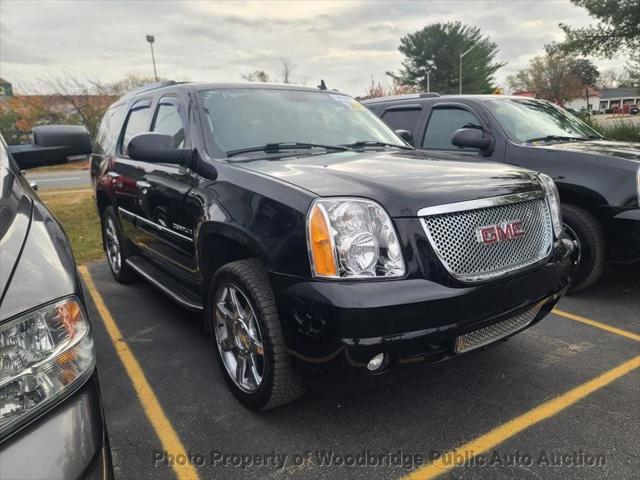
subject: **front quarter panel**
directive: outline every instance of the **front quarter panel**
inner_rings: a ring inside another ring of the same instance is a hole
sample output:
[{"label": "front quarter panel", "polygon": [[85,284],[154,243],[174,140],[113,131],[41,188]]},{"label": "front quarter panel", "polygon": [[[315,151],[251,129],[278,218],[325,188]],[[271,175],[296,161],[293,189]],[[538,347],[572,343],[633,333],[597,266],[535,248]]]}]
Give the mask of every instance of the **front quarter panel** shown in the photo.
[{"label": "front quarter panel", "polygon": [[310,276],[306,239],[306,214],[314,195],[268,176],[221,163],[216,165],[219,177],[214,181],[204,181],[198,189],[197,194],[203,197],[205,208],[204,217],[196,236],[199,257],[203,259],[203,250],[211,248],[215,251],[216,246],[208,244],[211,234],[221,235],[242,244],[260,258],[271,272],[302,276]]}]

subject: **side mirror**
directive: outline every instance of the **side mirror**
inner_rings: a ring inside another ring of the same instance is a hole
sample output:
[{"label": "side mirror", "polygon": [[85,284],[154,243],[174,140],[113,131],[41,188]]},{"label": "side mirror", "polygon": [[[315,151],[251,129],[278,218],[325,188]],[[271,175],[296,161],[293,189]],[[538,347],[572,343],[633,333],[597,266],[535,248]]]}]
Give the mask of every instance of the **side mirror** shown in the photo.
[{"label": "side mirror", "polygon": [[169,135],[153,132],[137,134],[132,137],[127,147],[128,156],[132,159],[154,163],[166,163],[182,165],[187,165],[192,157],[193,151],[189,149],[177,149],[174,145],[174,139]]},{"label": "side mirror", "polygon": [[394,131],[400,138],[410,145],[413,146],[414,142],[414,140],[413,136],[411,132],[407,130],[406,130],[399,129]]},{"label": "side mirror", "polygon": [[56,164],[67,163],[69,157],[90,155],[92,150],[90,135],[85,126],[67,125],[51,125],[33,127],[33,144],[17,145],[8,146],[8,149],[21,169],[27,169]]},{"label": "side mirror", "polygon": [[455,131],[452,138],[452,144],[458,147],[478,149],[483,155],[487,155],[491,153],[493,147],[494,141],[493,137],[480,128],[464,127]]}]

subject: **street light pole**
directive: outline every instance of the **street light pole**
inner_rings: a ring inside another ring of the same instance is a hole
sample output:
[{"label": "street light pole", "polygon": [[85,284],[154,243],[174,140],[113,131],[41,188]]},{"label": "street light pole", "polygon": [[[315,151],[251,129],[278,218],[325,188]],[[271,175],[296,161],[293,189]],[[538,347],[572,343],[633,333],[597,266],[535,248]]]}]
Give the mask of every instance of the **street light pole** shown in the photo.
[{"label": "street light pole", "polygon": [[471,47],[463,53],[462,52],[459,56],[459,94],[462,94],[462,58],[472,51],[478,44],[476,43]]},{"label": "street light pole", "polygon": [[153,35],[146,35],[146,39],[148,43],[149,42],[151,50],[152,59],[154,72],[154,76],[156,83],[158,80],[155,59],[153,45],[155,38]]},{"label": "street light pole", "polygon": [[435,69],[435,62],[432,60],[427,60],[426,62],[427,86],[427,93],[431,92],[430,91],[430,73],[432,69]]}]

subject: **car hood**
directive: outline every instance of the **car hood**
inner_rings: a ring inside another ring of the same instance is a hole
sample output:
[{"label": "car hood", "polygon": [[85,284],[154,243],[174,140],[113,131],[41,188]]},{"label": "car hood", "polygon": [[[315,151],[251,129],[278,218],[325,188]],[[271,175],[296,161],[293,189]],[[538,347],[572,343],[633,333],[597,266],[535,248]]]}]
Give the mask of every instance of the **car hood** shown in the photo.
[{"label": "car hood", "polygon": [[556,143],[549,145],[535,147],[560,152],[574,152],[584,154],[590,154],[600,156],[612,157],[632,161],[636,163],[640,163],[640,143],[636,142],[626,142],[603,140],[596,140],[592,141],[579,141],[560,143]]},{"label": "car hood", "polygon": [[496,163],[432,158],[427,153],[418,151],[370,151],[366,152],[343,152],[310,156],[250,161],[236,164],[237,166],[274,177],[309,191],[319,196],[354,196],[372,199],[382,204],[393,217],[414,217],[421,208],[438,205],[537,190],[541,188],[534,173],[517,167]]},{"label": "car hood", "polygon": [[13,171],[0,163],[0,321],[4,320],[39,305],[44,304],[77,291],[77,283],[74,260],[66,236],[57,221],[32,192],[24,179],[15,175]]}]

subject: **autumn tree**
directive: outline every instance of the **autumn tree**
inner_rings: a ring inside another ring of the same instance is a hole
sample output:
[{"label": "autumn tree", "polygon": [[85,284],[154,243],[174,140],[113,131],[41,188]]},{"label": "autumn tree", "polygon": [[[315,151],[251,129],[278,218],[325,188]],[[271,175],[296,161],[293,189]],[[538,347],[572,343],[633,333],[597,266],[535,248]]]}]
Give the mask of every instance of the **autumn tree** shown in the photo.
[{"label": "autumn tree", "polygon": [[250,82],[270,82],[270,77],[265,71],[261,70],[257,70],[241,76],[243,79]]},{"label": "autumn tree", "polygon": [[481,32],[479,28],[466,25],[459,22],[435,23],[400,39],[399,51],[405,56],[401,68],[397,74],[390,73],[400,84],[419,87],[423,91],[427,90],[427,72],[428,72],[431,91],[442,93],[458,93],[460,68],[458,56],[473,47],[473,51],[464,57],[462,73],[462,85],[465,93],[491,93],[495,88],[494,73],[506,63],[496,62],[497,45]]},{"label": "autumn tree", "polygon": [[507,82],[512,89],[536,92],[538,97],[555,102],[561,103],[581,95],[585,86],[595,86],[599,76],[597,69],[590,61],[583,59],[577,59],[563,54],[552,46],[548,46],[546,54],[532,59],[529,63],[528,67],[507,78]]}]

